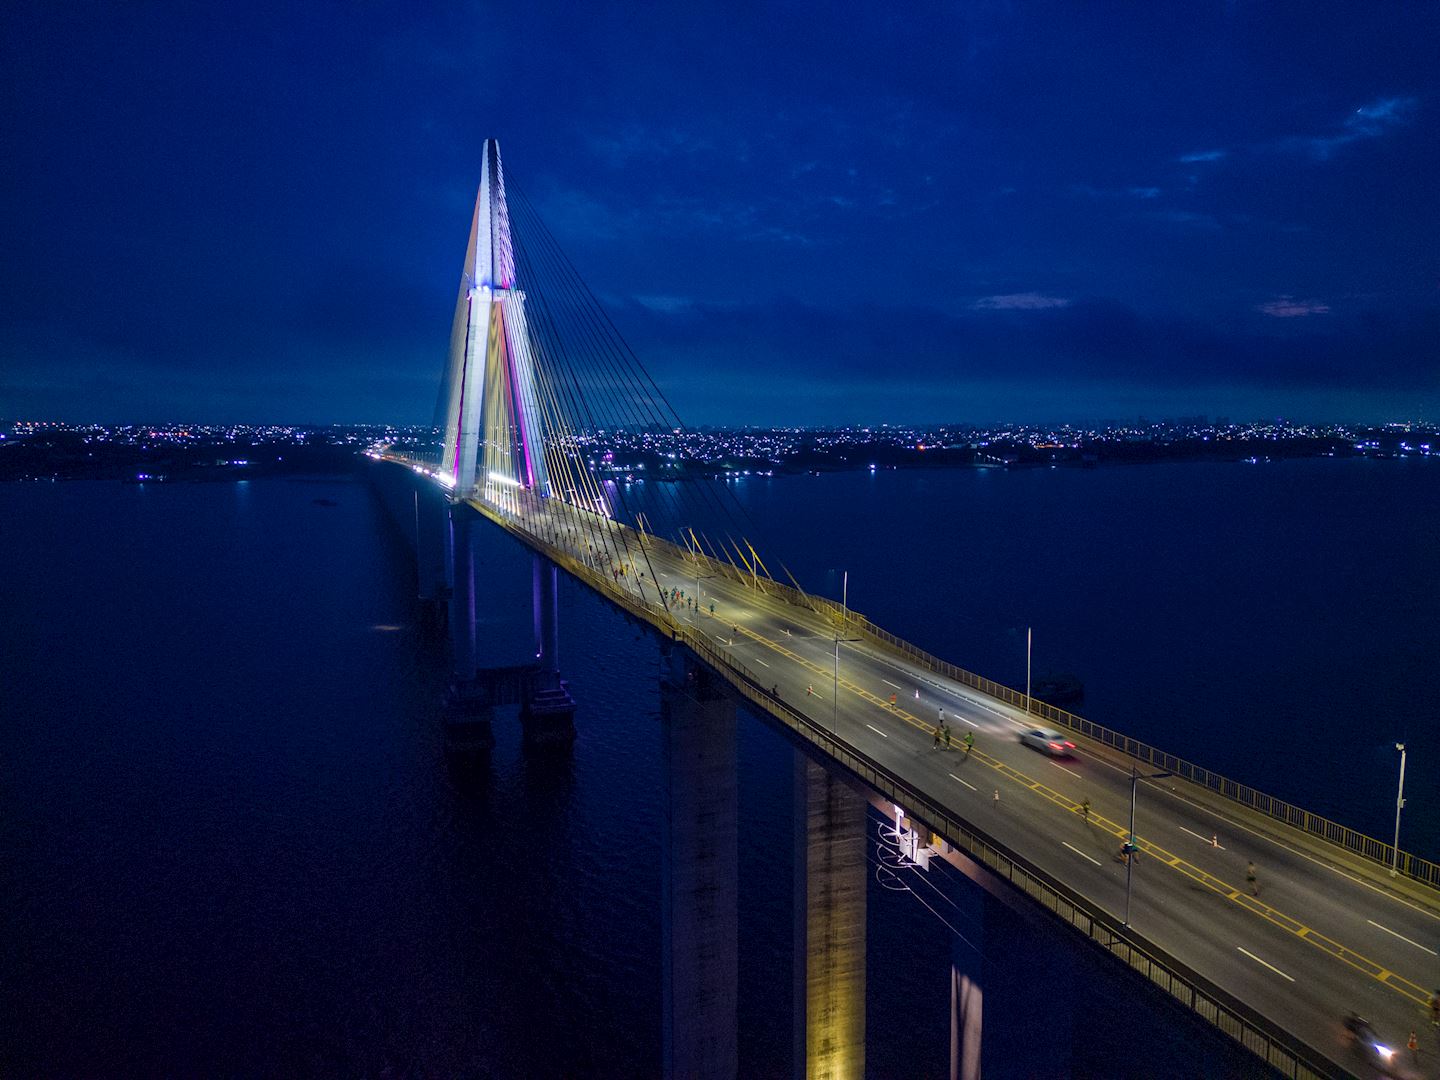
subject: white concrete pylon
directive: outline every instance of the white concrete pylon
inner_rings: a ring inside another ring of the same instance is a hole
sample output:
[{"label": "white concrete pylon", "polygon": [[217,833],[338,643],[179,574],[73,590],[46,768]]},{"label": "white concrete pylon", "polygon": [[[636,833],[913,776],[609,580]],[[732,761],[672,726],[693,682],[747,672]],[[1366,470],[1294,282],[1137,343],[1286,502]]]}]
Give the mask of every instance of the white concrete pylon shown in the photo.
[{"label": "white concrete pylon", "polygon": [[[548,495],[541,417],[537,404],[533,350],[524,313],[524,296],[516,287],[514,255],[498,140],[485,141],[484,160],[452,326],[447,380],[442,475],[451,484],[454,498],[466,497],[495,470],[507,481]],[[505,433],[506,446],[495,446],[497,432]],[[481,432],[487,423],[498,431]],[[517,446],[509,446],[511,431]]]}]

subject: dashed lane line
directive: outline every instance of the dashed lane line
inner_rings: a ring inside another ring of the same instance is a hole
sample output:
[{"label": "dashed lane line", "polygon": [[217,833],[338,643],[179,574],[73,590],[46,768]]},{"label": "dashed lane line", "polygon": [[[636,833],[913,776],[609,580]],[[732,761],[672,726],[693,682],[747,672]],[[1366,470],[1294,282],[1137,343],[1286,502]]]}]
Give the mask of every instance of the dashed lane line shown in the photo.
[{"label": "dashed lane line", "polygon": [[1067,842],[1062,842],[1063,846],[1084,858],[1098,867],[1102,865],[1098,860]]},{"label": "dashed lane line", "polygon": [[865,726],[883,737],[888,739],[889,735],[883,731],[867,723]]},{"label": "dashed lane line", "polygon": [[973,791],[979,790],[976,786],[966,781],[952,773],[946,774],[959,783]]},{"label": "dashed lane line", "polygon": [[1258,963],[1293,983],[1296,981],[1293,977],[1272,964],[1264,960],[1242,947],[1237,947],[1238,951]]},{"label": "dashed lane line", "polygon": [[[1192,880],[1274,925],[1286,931],[1419,1004],[1427,1004],[1431,995],[1426,989],[1248,894],[1143,838],[1137,837],[1136,842],[1140,851],[1175,869]],[[1080,803],[1032,778],[1009,765],[979,750],[972,750],[972,756],[1008,778],[1037,793],[1069,812],[1080,814]],[[890,704],[864,688],[843,679],[839,683],[864,699],[893,714],[923,732],[932,731],[931,727],[903,709]],[[828,674],[817,665],[743,626],[742,632],[817,673]],[[1089,819],[1122,840],[1128,835],[1128,829],[1092,811]]]},{"label": "dashed lane line", "polygon": [[1217,837],[1207,838],[1200,834],[1183,826],[1178,826],[1182,831],[1202,841],[1213,848],[1222,851],[1227,850],[1225,847],[1218,844]]},{"label": "dashed lane line", "polygon": [[[1430,995],[1424,988],[1258,899],[1142,837],[1137,837],[1136,842],[1140,851],[1174,869],[1197,883],[1326,953],[1419,1004],[1427,1003]],[[1080,813],[1080,804],[1034,780],[1010,766],[979,751],[974,751],[974,756],[997,771],[1037,792],[1063,808],[1075,813]],[[1129,831],[1125,827],[1091,811],[1090,819],[1119,839],[1124,839]]]},{"label": "dashed lane line", "polygon": [[1366,920],[1370,925],[1407,943],[1428,953],[1433,956],[1438,955],[1436,951],[1415,941],[1372,920]]}]

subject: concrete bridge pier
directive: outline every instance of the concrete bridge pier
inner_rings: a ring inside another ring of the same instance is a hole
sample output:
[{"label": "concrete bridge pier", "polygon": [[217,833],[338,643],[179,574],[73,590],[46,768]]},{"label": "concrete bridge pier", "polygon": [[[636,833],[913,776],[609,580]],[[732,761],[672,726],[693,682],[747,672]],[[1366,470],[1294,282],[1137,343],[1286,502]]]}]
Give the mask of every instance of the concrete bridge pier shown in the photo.
[{"label": "concrete bridge pier", "polygon": [[536,553],[532,556],[533,578],[532,596],[536,670],[521,707],[521,720],[526,746],[569,746],[575,738],[574,717],[575,703],[569,692],[567,683],[560,678],[558,659],[558,569],[554,563]]},{"label": "concrete bridge pier", "polygon": [[423,499],[420,486],[412,489],[412,506],[417,575],[417,592],[420,609],[421,632],[429,636],[443,634],[446,625],[451,588],[450,570],[452,565],[450,508],[443,499],[428,492]]},{"label": "concrete bridge pier", "polygon": [[794,945],[794,1076],[811,1080],[861,1080],[865,1074],[866,894],[869,879],[867,799],[847,782],[797,750],[794,780]]},{"label": "concrete bridge pier", "polygon": [[[950,1080],[984,1080],[1074,1075],[1075,995],[1081,991],[1076,978],[1074,946],[1037,914],[1023,910],[1015,899],[1000,895],[997,884],[979,885],[972,879],[954,897],[960,909],[958,927],[965,936],[953,939],[950,978],[951,987]],[[1118,1027],[1124,1010],[1112,1010],[1109,1025],[1093,1033],[1093,1039],[1110,1049],[1127,1035]]]},{"label": "concrete bridge pier", "polygon": [[472,528],[475,516],[460,508],[452,508],[450,515],[450,553],[453,587],[450,591],[449,619],[452,633],[453,673],[446,695],[443,713],[447,748],[453,752],[488,752],[493,746],[493,700],[488,686],[477,677],[476,598]]},{"label": "concrete bridge pier", "polygon": [[738,806],[736,762],[736,706],[723,683],[683,649],[667,646],[660,690],[664,772],[664,813],[662,821],[662,1012],[664,1076],[700,1080],[732,1080],[737,1075],[738,941]]}]

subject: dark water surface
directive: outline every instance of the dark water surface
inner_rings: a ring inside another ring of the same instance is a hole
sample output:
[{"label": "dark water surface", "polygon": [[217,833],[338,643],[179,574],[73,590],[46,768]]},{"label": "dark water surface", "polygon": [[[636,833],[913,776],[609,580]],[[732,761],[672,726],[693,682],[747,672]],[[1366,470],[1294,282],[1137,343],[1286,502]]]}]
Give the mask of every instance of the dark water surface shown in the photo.
[{"label": "dark water surface", "polygon": [[1083,680],[1087,697],[1071,711],[1388,841],[1393,832],[1400,741],[1409,748],[1402,847],[1440,859],[1440,470],[1433,462],[1309,459],[1256,464],[1194,463],[1094,469],[889,471],[733,481],[731,485],[768,542],[806,586],[840,598],[840,570],[849,569],[849,603],[874,621],[948,660],[1015,687],[1025,686],[1026,626],[1033,626],[1034,677],[1068,671]]},{"label": "dark water surface", "polygon": [[[581,707],[573,756],[549,763],[523,755],[513,719],[500,717],[491,773],[480,783],[446,770],[436,718],[448,658],[416,633],[411,570],[404,549],[363,484],[278,482],[226,485],[0,485],[0,710],[0,1076],[468,1076],[655,1075],[660,1067],[660,754],[655,645],[576,587],[562,588],[562,664]],[[824,587],[827,569],[850,568],[850,602],[881,624],[980,672],[1023,682],[1024,624],[1036,625],[1036,671],[1072,670],[1087,682],[1085,714],[1385,837],[1392,822],[1397,737],[1411,745],[1406,846],[1440,851],[1436,678],[1440,472],[1416,463],[1317,461],[1255,466],[1194,465],[1071,471],[846,474],[737,483],[767,542],[806,583]],[[790,1064],[790,750],[782,737],[743,715],[740,723],[742,1074],[785,1075]],[[874,1075],[940,1075],[945,1063],[947,936],[907,895],[871,889],[869,1054]],[[496,585],[495,608],[524,607],[528,563],[499,536],[481,563]],[[498,641],[511,631],[498,614],[481,628]]]}]

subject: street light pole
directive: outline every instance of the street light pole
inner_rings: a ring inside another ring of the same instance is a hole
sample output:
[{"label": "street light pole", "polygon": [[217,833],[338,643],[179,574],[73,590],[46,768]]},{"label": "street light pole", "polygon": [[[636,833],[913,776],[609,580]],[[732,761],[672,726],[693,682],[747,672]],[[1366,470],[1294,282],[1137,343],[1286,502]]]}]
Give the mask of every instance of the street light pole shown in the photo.
[{"label": "street light pole", "polygon": [[1132,764],[1130,812],[1128,838],[1126,842],[1126,892],[1123,924],[1124,928],[1129,928],[1131,899],[1132,874],[1136,850],[1135,839],[1136,798],[1138,783],[1142,780],[1150,780],[1163,778],[1174,775],[1170,772],[1163,772],[1141,776]]},{"label": "street light pole", "polygon": [[1026,707],[1027,717],[1031,712],[1031,663],[1032,641],[1032,628],[1027,626],[1027,649],[1026,672]]},{"label": "street light pole", "polygon": [[1389,876],[1398,877],[1399,837],[1401,814],[1404,803],[1403,795],[1406,759],[1406,746],[1401,742],[1394,745],[1401,755],[1399,777],[1399,786],[1397,794],[1395,828],[1392,858],[1392,865]]}]

